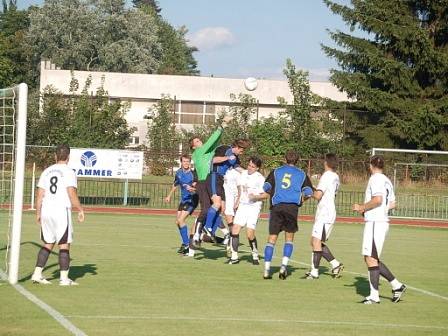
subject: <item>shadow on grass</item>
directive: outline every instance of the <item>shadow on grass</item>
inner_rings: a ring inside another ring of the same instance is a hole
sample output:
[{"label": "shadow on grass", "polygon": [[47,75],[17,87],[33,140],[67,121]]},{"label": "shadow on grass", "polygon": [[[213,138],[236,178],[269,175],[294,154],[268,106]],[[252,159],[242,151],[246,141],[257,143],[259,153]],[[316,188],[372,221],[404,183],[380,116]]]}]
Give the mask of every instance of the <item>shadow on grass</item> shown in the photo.
[{"label": "shadow on grass", "polygon": [[[82,278],[87,274],[93,275],[97,275],[97,268],[96,264],[85,264],[81,266],[70,266],[69,274],[69,278],[75,281],[80,278]],[[55,270],[52,275],[55,280],[59,277],[59,270]]]},{"label": "shadow on grass", "polygon": [[368,279],[364,277],[360,276],[356,277],[355,278],[355,282],[351,285],[344,285],[347,287],[355,287],[356,291],[357,294],[361,296],[366,297],[369,295],[370,291],[370,285]]}]

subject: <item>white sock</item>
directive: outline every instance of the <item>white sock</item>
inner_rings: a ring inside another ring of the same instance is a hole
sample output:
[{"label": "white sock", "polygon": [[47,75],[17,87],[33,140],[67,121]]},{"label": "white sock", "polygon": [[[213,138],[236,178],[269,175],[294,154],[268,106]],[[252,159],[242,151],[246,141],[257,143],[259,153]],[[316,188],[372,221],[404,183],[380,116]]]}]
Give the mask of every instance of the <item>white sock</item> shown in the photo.
[{"label": "white sock", "polygon": [[60,271],[60,280],[62,280],[63,281],[68,280],[68,275],[69,271],[67,270],[65,271]]},{"label": "white sock", "polygon": [[33,275],[34,275],[39,278],[42,278],[42,272],[43,268],[41,267],[37,267],[36,265]]},{"label": "white sock", "polygon": [[259,258],[258,253],[256,252],[252,252],[252,256],[253,260],[258,260]]},{"label": "white sock", "polygon": [[372,300],[377,301],[377,302],[380,301],[379,295],[379,291],[375,289],[371,286],[370,287],[370,294],[368,298]]},{"label": "white sock", "polygon": [[188,254],[189,257],[194,257],[195,253],[195,250],[191,248],[190,247]]},{"label": "white sock", "polygon": [[224,235],[230,234],[229,233],[229,232],[228,228],[221,228],[220,230],[222,231]]},{"label": "white sock", "polygon": [[311,272],[312,272],[317,269],[314,268],[314,252],[312,252],[311,255]]},{"label": "white sock", "polygon": [[231,259],[234,260],[238,259],[238,252],[234,251],[233,252],[233,248],[232,250]]},{"label": "white sock", "polygon": [[310,272],[312,276],[317,277],[319,276],[318,270],[314,268],[312,268]]},{"label": "white sock", "polygon": [[266,271],[270,271],[271,262],[267,262],[266,260],[265,265],[265,269]]},{"label": "white sock", "polygon": [[194,242],[195,241],[199,241],[200,240],[200,236],[199,233],[195,233],[193,237]]},{"label": "white sock", "polygon": [[338,260],[334,259],[330,261],[330,263],[333,269],[339,266],[340,264],[340,262]]},{"label": "white sock", "polygon": [[289,261],[289,257],[283,256],[282,261],[282,266],[286,266],[285,267],[287,266]]},{"label": "white sock", "polygon": [[390,282],[391,285],[393,290],[399,289],[403,284],[395,278],[396,279],[394,279],[391,281]]}]

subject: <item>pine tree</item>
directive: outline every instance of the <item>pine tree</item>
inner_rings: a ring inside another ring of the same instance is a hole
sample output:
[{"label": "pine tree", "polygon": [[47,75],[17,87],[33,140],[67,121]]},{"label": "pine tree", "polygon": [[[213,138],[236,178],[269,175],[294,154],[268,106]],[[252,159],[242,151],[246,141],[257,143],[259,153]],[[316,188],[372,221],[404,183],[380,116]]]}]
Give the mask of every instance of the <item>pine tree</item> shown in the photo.
[{"label": "pine tree", "polygon": [[356,101],[350,104],[350,108],[357,111],[353,112],[355,121],[348,128],[350,137],[360,145],[367,147],[379,146],[392,146],[404,148],[435,149],[448,150],[448,0],[351,0],[351,6],[341,5],[329,0],[323,0],[332,12],[339,15],[350,27],[352,32],[358,29],[362,34],[349,34],[339,31],[330,32],[330,36],[341,49],[323,45],[324,53],[338,61],[340,69],[332,70],[331,81]]}]

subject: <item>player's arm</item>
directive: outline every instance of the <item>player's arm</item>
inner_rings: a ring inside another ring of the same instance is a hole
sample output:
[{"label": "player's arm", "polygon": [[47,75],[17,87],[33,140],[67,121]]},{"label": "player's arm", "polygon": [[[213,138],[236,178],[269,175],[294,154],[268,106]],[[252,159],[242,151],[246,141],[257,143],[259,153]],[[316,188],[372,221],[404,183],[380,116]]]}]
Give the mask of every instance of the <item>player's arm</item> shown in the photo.
[{"label": "player's arm", "polygon": [[381,205],[382,203],[382,195],[376,195],[372,197],[372,198],[369,202],[362,204],[354,204],[353,206],[353,210],[361,214],[362,214],[367,211],[371,210]]},{"label": "player's arm", "polygon": [[75,187],[71,186],[66,188],[68,189],[67,190],[72,207],[78,210],[78,218],[79,222],[83,222],[85,217],[83,209],[78,197],[77,190]]},{"label": "player's arm", "polygon": [[302,185],[302,202],[303,202],[311,198],[314,194],[314,190],[315,190],[312,184],[311,180],[307,174]]},{"label": "player's arm", "polygon": [[46,191],[42,188],[38,188],[37,190],[36,201],[36,220],[38,225],[42,224],[41,223],[41,213],[42,203],[45,192]]},{"label": "player's arm", "polygon": [[165,200],[164,198],[165,202],[170,202],[171,197],[175,190],[176,190],[177,186],[178,185],[173,184],[173,185],[168,194],[165,198]]},{"label": "player's arm", "polygon": [[215,130],[212,134],[202,146],[195,150],[200,152],[202,154],[208,153],[211,151],[216,148],[217,145],[221,137],[223,129],[221,125],[217,130]]}]

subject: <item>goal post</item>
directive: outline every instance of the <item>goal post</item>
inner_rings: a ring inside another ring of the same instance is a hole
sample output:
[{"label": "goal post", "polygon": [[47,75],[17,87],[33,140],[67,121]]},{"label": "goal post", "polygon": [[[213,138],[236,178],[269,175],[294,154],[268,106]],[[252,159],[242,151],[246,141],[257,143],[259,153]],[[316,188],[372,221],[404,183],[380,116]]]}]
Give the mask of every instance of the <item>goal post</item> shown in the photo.
[{"label": "goal post", "polygon": [[27,109],[28,87],[24,82],[14,87],[5,89],[0,89],[0,99],[2,103],[0,107],[2,111],[1,133],[2,149],[2,187],[5,187],[4,179],[9,176],[10,180],[9,189],[8,205],[9,211],[9,239],[7,249],[9,249],[9,255],[7,254],[8,279],[11,284],[17,283],[18,277],[21,236],[24,180],[25,170],[26,135],[27,123]]}]

